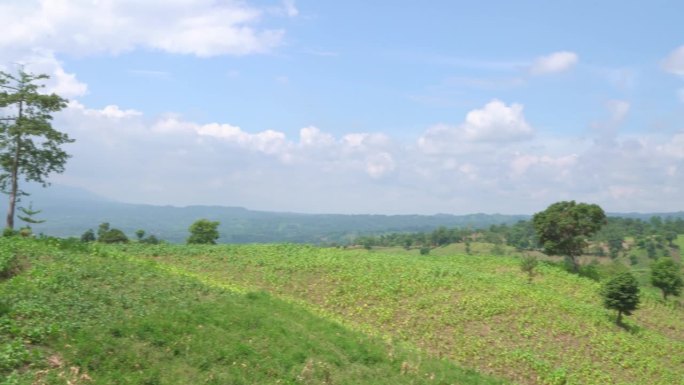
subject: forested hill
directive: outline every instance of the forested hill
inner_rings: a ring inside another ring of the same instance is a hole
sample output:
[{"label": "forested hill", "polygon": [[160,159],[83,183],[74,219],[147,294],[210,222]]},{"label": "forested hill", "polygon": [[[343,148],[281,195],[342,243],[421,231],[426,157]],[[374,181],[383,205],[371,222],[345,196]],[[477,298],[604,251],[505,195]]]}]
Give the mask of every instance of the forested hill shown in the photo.
[{"label": "forested hill", "polygon": [[[193,206],[183,207],[131,204],[112,201],[80,189],[55,185],[45,189],[31,189],[31,196],[24,197],[20,207],[32,203],[35,210],[43,210],[37,217],[47,222],[33,226],[34,232],[61,237],[79,236],[89,229],[97,230],[99,223],[108,222],[113,227],[123,230],[132,239],[136,230],[143,229],[149,234],[170,242],[184,242],[188,235],[188,226],[197,219],[204,218],[221,222],[219,242],[247,243],[295,242],[300,243],[329,243],[346,242],[363,234],[378,234],[390,232],[414,232],[431,231],[440,226],[484,228],[493,224],[514,223],[528,216],[522,215],[476,214],[459,216],[442,214],[436,215],[367,215],[307,214],[255,211],[239,207],[207,206]],[[24,225],[18,220],[19,226]]]},{"label": "forested hill", "polygon": [[[142,229],[149,234],[173,243],[185,242],[189,225],[196,220],[202,218],[219,221],[220,242],[241,243],[295,242],[300,243],[344,243],[359,236],[397,232],[429,232],[441,226],[456,227],[486,228],[494,224],[511,224],[523,219],[528,219],[529,215],[478,214],[462,215],[366,215],[308,214],[255,211],[239,207],[201,206],[180,207],[131,204],[112,201],[80,189],[55,185],[45,189],[37,188],[29,189],[31,195],[23,198],[20,207],[32,203],[34,209],[43,211],[36,217],[47,222],[33,226],[35,232],[62,237],[79,236],[89,229],[95,229],[101,222],[109,222],[111,226],[122,230],[133,239],[135,230]],[[614,216],[624,216],[647,219],[654,214],[610,214]],[[664,217],[673,216],[684,217],[684,213],[659,214]]]}]

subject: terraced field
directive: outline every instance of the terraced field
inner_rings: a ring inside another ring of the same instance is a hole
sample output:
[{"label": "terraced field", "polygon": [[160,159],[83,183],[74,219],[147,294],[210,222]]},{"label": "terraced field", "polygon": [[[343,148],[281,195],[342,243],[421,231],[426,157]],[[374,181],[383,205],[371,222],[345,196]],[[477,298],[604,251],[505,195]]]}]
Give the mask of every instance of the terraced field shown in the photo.
[{"label": "terraced field", "polygon": [[122,252],[155,261],[176,274],[193,276],[205,282],[249,290],[265,290],[280,298],[304,305],[310,309],[365,333],[405,342],[435,357],[444,358],[463,366],[525,384],[683,384],[684,377],[684,311],[673,303],[662,303],[654,290],[644,290],[643,305],[623,328],[615,324],[615,315],[603,308],[598,294],[599,283],[570,274],[554,266],[541,264],[533,282],[528,284],[516,258],[460,255],[423,257],[289,245],[270,245],[204,247],[166,246],[147,248],[125,247]]}]

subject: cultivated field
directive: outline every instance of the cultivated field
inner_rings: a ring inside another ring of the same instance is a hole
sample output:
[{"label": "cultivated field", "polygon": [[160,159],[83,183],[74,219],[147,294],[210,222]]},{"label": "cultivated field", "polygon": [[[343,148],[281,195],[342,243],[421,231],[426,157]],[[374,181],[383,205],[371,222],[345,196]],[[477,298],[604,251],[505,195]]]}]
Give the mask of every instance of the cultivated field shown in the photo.
[{"label": "cultivated field", "polygon": [[327,315],[363,332],[409,343],[436,357],[446,358],[463,366],[525,384],[684,384],[684,310],[673,302],[664,304],[653,289],[644,290],[642,306],[623,328],[615,325],[615,314],[602,307],[597,282],[570,274],[555,266],[541,264],[531,285],[520,270],[517,258],[460,255],[415,257],[357,250],[351,251],[290,245],[274,246],[257,245],[208,247],[167,246],[143,249],[128,248],[127,252],[159,262],[178,274],[190,274],[211,283],[251,290],[261,289],[285,299],[304,304],[315,312]]},{"label": "cultivated field", "polygon": [[74,384],[182,384],[193,383],[220,384],[482,384],[498,382],[459,368],[464,367],[518,384],[684,384],[684,309],[674,301],[663,303],[653,288],[644,290],[642,307],[620,327],[615,324],[615,314],[601,307],[598,282],[567,273],[555,265],[541,264],[531,284],[515,257],[452,255],[426,256],[293,245],[208,246],[68,244],[60,241],[0,240],[4,255],[23,255],[15,276],[0,283],[0,291],[5,307],[1,332],[3,351],[0,355],[0,373],[12,373],[3,384],[64,384],[67,378]]}]

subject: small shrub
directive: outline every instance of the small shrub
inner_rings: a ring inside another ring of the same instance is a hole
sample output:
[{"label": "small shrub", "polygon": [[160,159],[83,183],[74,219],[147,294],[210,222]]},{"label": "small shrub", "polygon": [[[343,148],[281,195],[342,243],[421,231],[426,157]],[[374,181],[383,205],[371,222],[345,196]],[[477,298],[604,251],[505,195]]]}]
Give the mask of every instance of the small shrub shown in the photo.
[{"label": "small shrub", "polygon": [[631,266],[637,265],[639,261],[637,256],[633,254],[632,253],[629,257],[630,263]]},{"label": "small shrub", "polygon": [[535,270],[538,264],[538,259],[534,256],[525,256],[521,261],[520,267],[522,271],[528,274],[528,282],[531,283],[534,275],[535,274]]},{"label": "small shrub", "polygon": [[425,246],[420,248],[420,255],[429,255],[430,251],[430,248]]},{"label": "small shrub", "polygon": [[18,235],[18,233],[16,230],[6,227],[3,231],[3,237],[12,237]]}]

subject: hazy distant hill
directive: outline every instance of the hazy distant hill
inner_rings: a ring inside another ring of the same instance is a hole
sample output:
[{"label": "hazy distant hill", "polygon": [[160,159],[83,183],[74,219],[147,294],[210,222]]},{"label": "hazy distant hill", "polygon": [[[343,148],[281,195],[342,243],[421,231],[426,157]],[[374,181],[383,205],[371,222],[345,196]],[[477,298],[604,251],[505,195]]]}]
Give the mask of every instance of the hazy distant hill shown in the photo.
[{"label": "hazy distant hill", "polygon": [[343,242],[361,234],[395,232],[429,231],[440,226],[469,226],[475,228],[487,227],[493,224],[512,223],[528,217],[523,215],[474,214],[461,216],[447,215],[352,215],[330,214],[306,214],[254,211],[239,207],[207,206],[176,207],[121,203],[105,199],[83,189],[54,185],[46,189],[33,188],[31,196],[23,198],[23,205],[33,202],[34,209],[43,210],[38,217],[48,221],[39,225],[34,225],[34,230],[45,234],[64,237],[79,236],[89,228],[96,229],[99,223],[108,222],[113,226],[121,229],[132,237],[135,230],[142,229],[162,239],[172,242],[184,242],[189,225],[197,219],[204,218],[220,221],[221,242],[242,243],[289,242],[324,243]]},{"label": "hazy distant hill", "polygon": [[[79,236],[89,228],[96,229],[101,222],[109,222],[113,227],[120,228],[131,237],[138,228],[170,242],[184,242],[188,234],[188,226],[197,219],[204,218],[220,221],[221,243],[264,243],[275,242],[320,243],[345,242],[360,234],[374,234],[392,232],[407,232],[430,231],[440,226],[483,228],[493,224],[514,223],[522,219],[529,219],[528,215],[473,214],[460,216],[443,214],[433,215],[352,215],[330,214],[306,214],[254,211],[239,207],[209,206],[193,206],[183,207],[130,204],[108,200],[83,189],[54,185],[46,189],[38,188],[31,189],[32,195],[24,198],[22,204],[33,202],[34,208],[42,211],[38,218],[48,220],[43,224],[33,226],[36,232],[62,237]],[[647,219],[654,214],[610,214]],[[659,214],[663,216],[684,216],[684,212]]]}]

